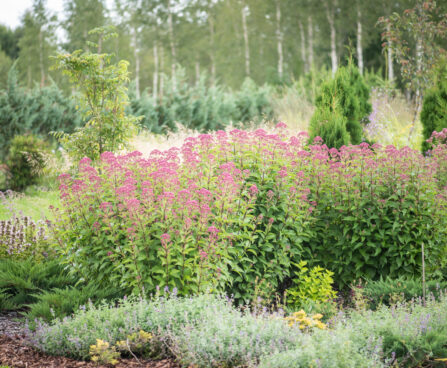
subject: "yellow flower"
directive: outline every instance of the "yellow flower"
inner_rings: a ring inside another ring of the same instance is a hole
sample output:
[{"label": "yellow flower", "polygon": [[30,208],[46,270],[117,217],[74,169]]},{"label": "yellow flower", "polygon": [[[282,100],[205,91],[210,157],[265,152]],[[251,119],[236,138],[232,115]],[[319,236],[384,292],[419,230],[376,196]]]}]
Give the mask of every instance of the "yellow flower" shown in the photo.
[{"label": "yellow flower", "polygon": [[320,321],[316,321],[315,324],[316,327],[323,330],[326,329],[326,325]]},{"label": "yellow flower", "polygon": [[139,334],[140,339],[145,340],[151,340],[152,338],[152,334],[144,331],[140,329]]},{"label": "yellow flower", "polygon": [[300,319],[306,317],[306,312],[304,310],[300,310],[300,311],[294,313],[293,316]]}]

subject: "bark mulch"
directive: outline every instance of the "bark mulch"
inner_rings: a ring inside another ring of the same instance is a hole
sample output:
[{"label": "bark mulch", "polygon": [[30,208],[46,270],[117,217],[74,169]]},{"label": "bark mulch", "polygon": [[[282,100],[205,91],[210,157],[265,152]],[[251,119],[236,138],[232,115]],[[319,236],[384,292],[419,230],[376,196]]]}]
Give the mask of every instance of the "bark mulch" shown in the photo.
[{"label": "bark mulch", "polygon": [[[5,365],[12,368],[42,368],[46,367],[51,368],[91,368],[104,368],[108,366],[101,365],[91,362],[83,361],[79,361],[64,357],[49,356],[40,352],[25,344],[23,339],[19,336],[12,337],[4,335],[0,335],[0,366]],[[120,359],[118,364],[113,367],[122,368],[128,367],[133,368],[179,368],[181,367],[172,360],[150,361],[146,361],[140,360],[141,363],[134,359]]]}]

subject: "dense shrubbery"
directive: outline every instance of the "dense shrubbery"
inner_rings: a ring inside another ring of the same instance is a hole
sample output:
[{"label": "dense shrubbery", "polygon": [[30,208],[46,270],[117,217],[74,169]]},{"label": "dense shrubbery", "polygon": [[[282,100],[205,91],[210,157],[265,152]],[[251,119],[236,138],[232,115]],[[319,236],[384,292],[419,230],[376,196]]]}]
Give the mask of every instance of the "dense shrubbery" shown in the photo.
[{"label": "dense shrubbery", "polygon": [[70,285],[74,285],[76,280],[65,272],[63,266],[56,260],[47,260],[44,262],[38,263],[32,258],[22,260],[4,259],[0,259],[0,289],[2,292],[2,296],[0,300],[0,310],[20,309],[36,301],[38,293],[43,290],[50,290],[54,288],[63,288]]},{"label": "dense shrubbery", "polygon": [[7,89],[0,92],[0,160],[4,159],[8,151],[11,140],[17,135],[21,135],[29,133],[47,138],[49,138],[48,134],[52,131],[62,130],[66,132],[70,132],[76,127],[82,125],[82,120],[76,109],[73,101],[63,95],[62,91],[54,84],[48,87],[40,88],[36,87],[30,91],[27,91],[18,85],[16,69],[12,68],[9,73]]},{"label": "dense shrubbery", "polygon": [[[424,302],[404,303],[390,308],[382,307],[377,311],[340,313],[327,324],[330,331],[315,329],[310,333],[296,324],[290,324],[290,319],[278,314],[240,312],[224,299],[203,295],[195,298],[160,298],[150,301],[144,299],[123,301],[116,307],[103,306],[96,308],[92,306],[78,311],[73,317],[38,325],[35,332],[30,335],[32,344],[45,352],[85,359],[89,357],[91,345],[107,347],[110,352],[118,342],[136,334],[148,336],[142,350],[150,357],[175,357],[183,366],[210,367],[308,367],[317,361],[322,368],[362,367],[383,367],[392,366],[417,367],[428,361],[435,363],[434,359],[445,357],[447,353],[445,342],[447,338],[447,296],[441,295],[438,302],[431,298]],[[112,356],[104,351],[103,357]]]},{"label": "dense shrubbery", "polygon": [[[409,301],[414,298],[423,298],[423,284],[421,278],[414,278],[410,279],[402,277],[393,279],[389,278],[366,282],[362,291],[363,295],[367,300],[368,305],[372,308],[375,309],[382,304],[389,306],[399,302]],[[431,280],[426,283],[426,291],[427,295],[432,294],[437,298],[447,289],[447,281]]]},{"label": "dense shrubbery", "polygon": [[[181,294],[197,293],[209,289],[222,290],[234,295],[237,301],[252,299],[255,291],[262,289],[266,294],[281,293],[289,287],[300,260],[307,260],[310,266],[320,265],[333,272],[335,282],[340,288],[360,278],[396,277],[402,275],[415,276],[421,271],[421,243],[425,244],[427,265],[431,271],[440,267],[441,250],[445,247],[446,205],[445,189],[437,187],[437,162],[409,149],[363,145],[345,147],[338,151],[319,144],[303,149],[304,134],[287,138],[281,123],[276,134],[270,134],[262,130],[251,132],[237,130],[189,138],[180,149],[173,148],[165,152],[154,151],[149,158],[142,158],[138,152],[122,156],[105,153],[99,168],[93,167],[88,159],[81,160],[79,177],[61,176],[61,189],[63,208],[56,216],[60,221],[54,229],[60,242],[65,261],[82,279],[95,279],[103,285],[117,284],[124,288],[151,293],[158,287],[177,287]],[[440,149],[439,157],[445,157],[447,150]]]},{"label": "dense shrubbery", "polygon": [[50,321],[56,318],[63,318],[68,315],[70,315],[82,306],[91,303],[99,304],[105,301],[123,297],[124,293],[119,289],[111,287],[106,288],[102,288],[95,282],[93,281],[86,285],[77,285],[76,287],[72,285],[62,288],[60,286],[39,290],[39,293],[34,295],[35,299],[31,303],[27,305],[28,309],[25,315],[30,321],[34,321],[38,319],[46,321]]},{"label": "dense shrubbery", "polygon": [[71,314],[81,306],[90,303],[97,304],[104,301],[123,297],[124,293],[116,287],[101,288],[95,281],[85,284],[79,284],[77,279],[71,276],[56,259],[47,258],[37,262],[35,257],[14,259],[0,259],[0,311],[11,310],[27,310],[23,313],[33,325],[36,319],[49,321],[55,318],[62,318]]},{"label": "dense shrubbery", "polygon": [[175,131],[180,123],[187,128],[203,132],[222,129],[232,122],[233,124],[258,122],[264,119],[271,119],[273,115],[271,104],[271,92],[268,86],[259,87],[252,80],[248,79],[243,83],[239,91],[227,91],[218,85],[209,87],[204,75],[196,85],[190,85],[181,73],[178,73],[174,89],[173,81],[166,78],[163,96],[157,96],[145,92],[138,100],[133,92],[130,97],[130,112],[137,116],[143,116],[142,125],[153,133],[165,133],[169,131]]},{"label": "dense shrubbery", "polygon": [[[429,139],[435,131],[439,132],[446,128],[447,128],[447,59],[445,59],[438,67],[435,77],[434,86],[425,93],[421,114],[421,120],[423,127],[423,136],[425,140]],[[426,152],[430,147],[430,143],[424,140],[422,147],[423,152]]]},{"label": "dense shrubbery", "polygon": [[[319,95],[316,97],[315,104],[316,109],[309,125],[311,140],[318,136],[322,137],[328,146],[338,148],[349,143],[356,144],[361,143],[363,134],[362,127],[362,122],[364,122],[371,110],[371,106],[369,102],[369,89],[359,71],[352,63],[345,67],[340,67],[333,78],[328,80],[321,85]],[[349,135],[346,135],[346,130]]]},{"label": "dense shrubbery", "polygon": [[16,191],[20,191],[31,185],[36,184],[39,176],[39,172],[45,167],[45,155],[48,154],[49,150],[48,144],[44,141],[33,135],[17,135],[10,141],[10,145],[7,157],[6,156],[7,174],[7,183],[9,188]]},{"label": "dense shrubbery", "polygon": [[446,158],[447,146],[447,127],[438,132],[433,132],[430,138],[427,142],[430,146],[431,149],[430,154],[433,158],[437,164],[436,173],[436,177],[438,184],[439,188],[447,188],[447,162]]}]

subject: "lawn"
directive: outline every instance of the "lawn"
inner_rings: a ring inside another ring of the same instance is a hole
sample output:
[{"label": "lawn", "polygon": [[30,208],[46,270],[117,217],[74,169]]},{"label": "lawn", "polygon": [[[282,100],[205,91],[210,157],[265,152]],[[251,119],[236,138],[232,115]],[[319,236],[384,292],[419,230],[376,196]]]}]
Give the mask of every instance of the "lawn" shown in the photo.
[{"label": "lawn", "polygon": [[9,196],[7,199],[0,202],[0,220],[8,220],[11,216],[10,204],[18,213],[21,213],[26,216],[30,216],[34,220],[38,220],[44,218],[53,218],[53,214],[49,208],[51,205],[57,207],[59,204],[59,192],[54,190],[48,191],[40,191],[36,189],[31,190],[27,190],[24,194]]}]

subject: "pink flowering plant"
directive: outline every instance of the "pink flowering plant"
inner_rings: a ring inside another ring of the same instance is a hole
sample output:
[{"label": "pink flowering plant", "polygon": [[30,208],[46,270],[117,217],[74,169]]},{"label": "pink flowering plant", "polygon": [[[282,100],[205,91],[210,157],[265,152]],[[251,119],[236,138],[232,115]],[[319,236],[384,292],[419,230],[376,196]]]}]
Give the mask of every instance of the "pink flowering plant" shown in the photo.
[{"label": "pink flowering plant", "polygon": [[162,152],[154,151],[146,158],[137,152],[119,156],[109,152],[102,153],[98,166],[86,158],[81,160],[76,178],[66,174],[60,176],[62,208],[56,211],[57,223],[52,228],[63,259],[81,278],[119,286],[137,292],[154,293],[159,288],[177,288],[180,294],[196,294],[210,289],[233,294],[237,301],[246,301],[253,297],[256,283],[263,279],[275,291],[281,293],[289,286],[301,260],[308,260],[309,266],[320,265],[334,272],[334,282],[342,286],[356,278],[419,273],[421,260],[421,241],[426,245],[429,265],[435,267],[439,259],[438,255],[445,242],[443,237],[446,227],[446,190],[438,185],[436,174],[439,163],[407,148],[399,150],[391,147],[361,145],[330,149],[317,138],[314,145],[306,146],[307,134],[290,135],[284,124],[279,123],[273,132],[235,130],[187,138],[182,146]]},{"label": "pink flowering plant", "polygon": [[392,146],[384,147],[363,143],[357,146],[342,147],[340,150],[330,149],[323,145],[310,146],[313,172],[310,172],[312,189],[309,199],[315,203],[313,228],[316,234],[306,245],[312,252],[317,263],[335,272],[335,281],[341,286],[346,285],[356,279],[365,278],[375,279],[388,276],[393,278],[403,275],[413,276],[420,272],[422,259],[421,244],[425,244],[427,263],[434,269],[439,266],[440,256],[446,245],[445,237],[446,225],[446,188],[439,187],[437,177],[438,161],[423,156],[417,151],[407,148],[397,149]]},{"label": "pink flowering plant", "polygon": [[437,163],[437,175],[436,177],[441,188],[447,186],[447,127],[438,132],[434,131],[431,136],[427,141],[431,149],[429,153]]}]

